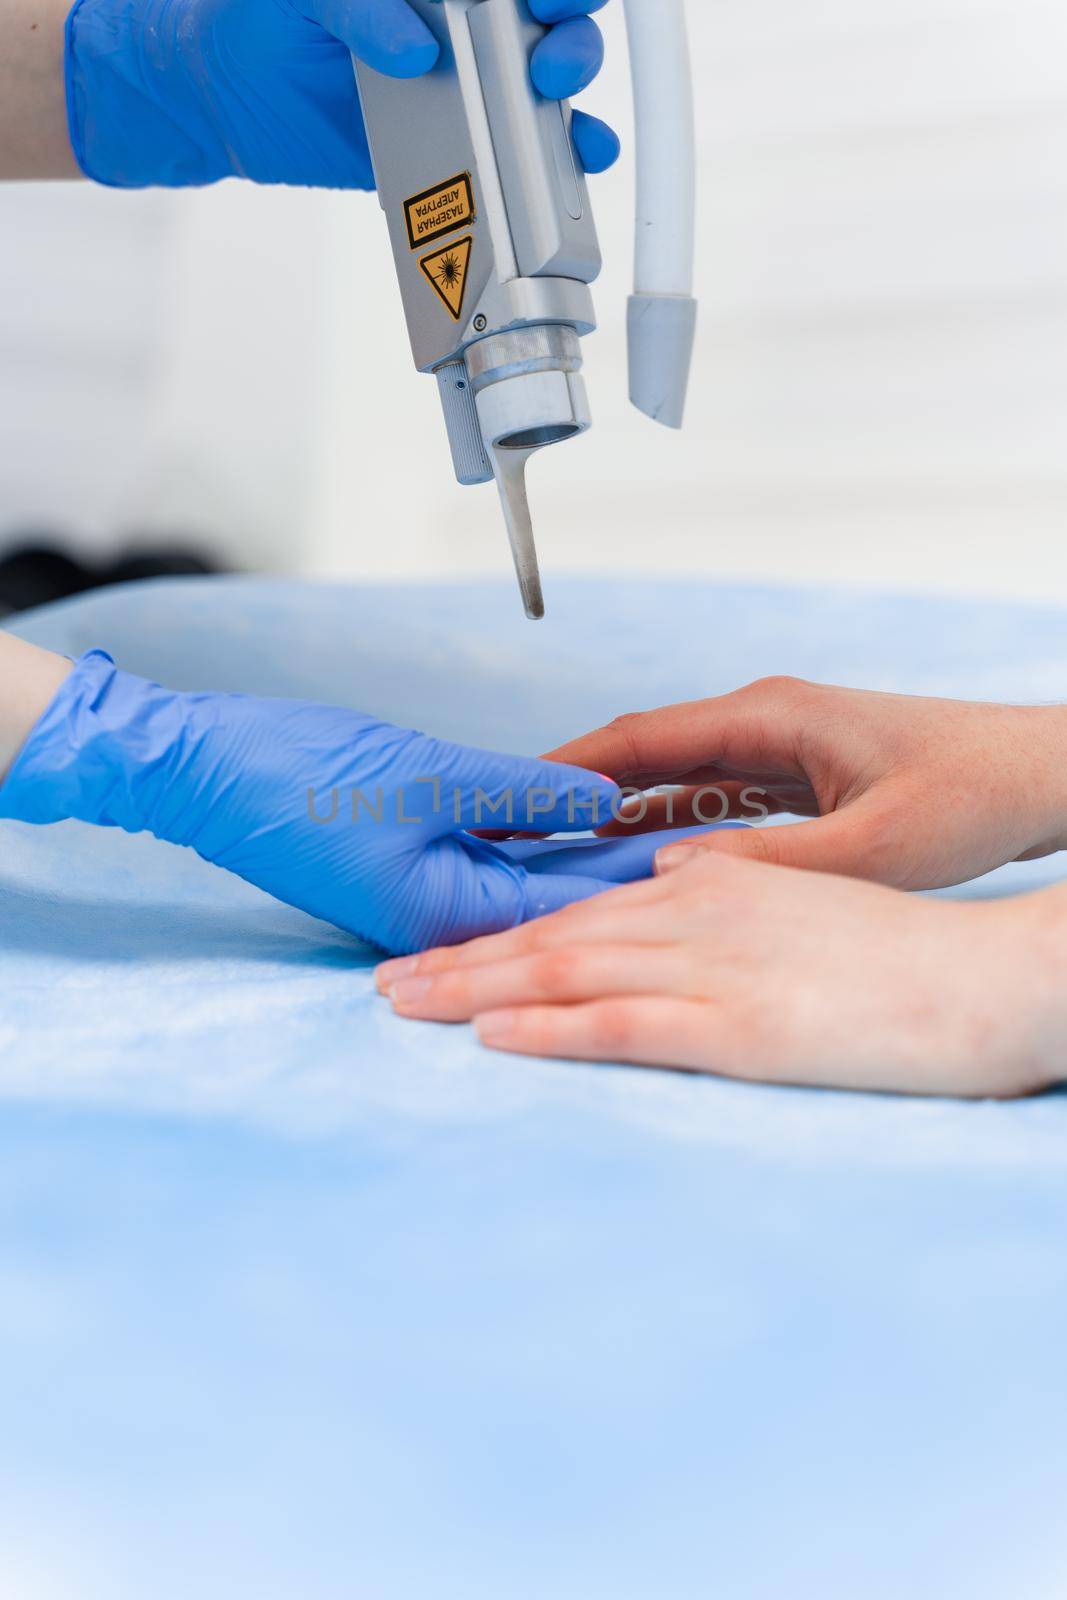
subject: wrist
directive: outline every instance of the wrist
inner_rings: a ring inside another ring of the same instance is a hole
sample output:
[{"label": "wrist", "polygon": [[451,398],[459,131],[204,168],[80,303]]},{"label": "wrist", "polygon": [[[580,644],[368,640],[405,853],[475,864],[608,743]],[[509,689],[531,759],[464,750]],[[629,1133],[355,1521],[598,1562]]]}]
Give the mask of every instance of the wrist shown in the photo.
[{"label": "wrist", "polygon": [[77,0],[67,19],[65,69],[70,140],[82,172],[99,182],[120,188],[201,186],[234,176],[261,182],[348,188],[374,187],[349,47],[286,0]]},{"label": "wrist", "polygon": [[68,0],[8,0],[0,10],[0,179],[74,179],[78,174],[68,135],[64,82],[64,26]]},{"label": "wrist", "polygon": [[0,816],[40,824],[74,820],[167,836],[159,820],[166,812],[174,774],[188,754],[187,697],[117,669],[107,653],[93,649],[74,663],[64,663],[68,670],[13,761],[0,790]]},{"label": "wrist", "polygon": [[1007,797],[1010,807],[1032,813],[1034,832],[1032,855],[1050,854],[1067,848],[1067,706],[1057,706],[1024,708],[1020,714],[1027,719],[1023,728],[1024,760],[1012,778],[1015,791]]},{"label": "wrist", "polygon": [[177,31],[183,7],[159,7],[149,23],[144,0],[76,0],[66,20],[64,63],[69,138],[77,164],[86,176],[102,184],[118,188],[199,186],[233,174],[233,164],[204,103],[204,94],[187,71]]},{"label": "wrist", "polygon": [[1006,1020],[1014,1018],[1017,1037],[1013,1043],[1020,1066],[1032,1081],[1019,1092],[1043,1089],[1067,1078],[1067,987],[1064,983],[1064,970],[1067,963],[1067,883],[1045,890],[972,907],[995,933],[997,979],[1006,979],[1001,1007]]},{"label": "wrist", "polygon": [[68,658],[27,643],[9,634],[0,633],[0,784],[4,780],[39,720],[45,713],[72,669],[72,663]]}]

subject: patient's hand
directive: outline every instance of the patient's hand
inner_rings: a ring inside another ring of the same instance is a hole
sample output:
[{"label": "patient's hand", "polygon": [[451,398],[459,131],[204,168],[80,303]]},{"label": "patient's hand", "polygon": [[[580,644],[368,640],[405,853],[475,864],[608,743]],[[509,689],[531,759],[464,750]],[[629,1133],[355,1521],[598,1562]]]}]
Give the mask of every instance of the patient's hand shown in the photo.
[{"label": "patient's hand", "polygon": [[[605,773],[627,786],[680,785],[686,791],[667,800],[652,801],[641,829],[691,824],[696,786],[715,785],[727,792],[732,816],[752,817],[756,806],[817,819],[787,827],[718,834],[659,854],[660,871],[705,850],[913,888],[941,887],[966,881],[1011,860],[1033,858],[1062,849],[1067,839],[1067,708],[1003,706],[870,693],[774,677],[720,697],[625,717],[554,752],[551,758]],[[694,820],[715,820],[717,800],[705,795]]]},{"label": "patient's hand", "polygon": [[621,888],[518,930],[379,968],[379,986],[402,1016],[455,1023],[474,1019],[483,1044],[508,1052],[670,1067],[775,1082],[926,1094],[1010,1097],[1037,1091],[1061,1076],[1066,1013],[1061,977],[1067,926],[1067,888],[1012,900],[963,904],[913,897],[878,886],[707,854],[657,881]]}]

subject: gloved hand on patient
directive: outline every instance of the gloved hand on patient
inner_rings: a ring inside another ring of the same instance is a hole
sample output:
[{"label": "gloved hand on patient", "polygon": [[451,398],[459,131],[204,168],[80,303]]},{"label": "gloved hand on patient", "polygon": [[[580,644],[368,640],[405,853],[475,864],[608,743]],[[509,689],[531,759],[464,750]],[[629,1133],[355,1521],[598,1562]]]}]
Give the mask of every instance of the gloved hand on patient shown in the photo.
[{"label": "gloved hand on patient", "polygon": [[[351,53],[387,75],[410,79],[431,69],[438,55],[437,41],[405,0],[76,0],[67,25],[67,99],[72,145],[83,172],[100,182],[119,187],[204,185],[234,175],[265,183],[371,189],[374,181],[352,68]],[[606,0],[530,0],[530,10],[552,29],[532,54],[531,73],[538,91],[559,100],[577,94],[595,78],[603,59],[602,37],[591,16]],[[618,156],[618,139],[600,120],[576,111],[572,130],[577,150],[588,172],[604,171]]]},{"label": "gloved hand on patient", "polygon": [[[348,930],[388,952],[406,952],[507,928],[650,873],[656,838],[578,846],[496,846],[470,836],[468,829],[498,824],[553,833],[585,831],[608,816],[619,792],[610,780],[566,766],[482,752],[430,738],[338,707],[233,695],[177,693],[118,670],[106,654],[94,650],[77,662],[29,733],[0,790],[0,816],[38,823],[75,819],[152,835],[185,846],[283,900]],[[59,659],[7,641],[17,669],[25,652],[48,666]]]},{"label": "gloved hand on patient", "polygon": [[377,982],[401,1016],[437,1022],[474,1022],[483,1043],[506,1052],[684,1068],[746,1079],[928,1094],[1013,1097],[1048,1087],[1067,1073],[1067,1008],[1062,977],[1067,934],[1067,886],[989,902],[956,903],[896,890],[958,883],[1008,861],[1067,847],[1067,708],[979,705],[871,694],[778,679],[706,701],[625,717],[554,752],[554,759],[594,766],[630,786],[675,785],[679,793],[650,802],[645,819],[609,832],[634,830],[690,821],[706,784],[726,792],[736,813],[751,817],[755,806],[819,819],[786,826],[718,833],[662,850],[656,880],[631,885],[510,932],[383,965]]}]

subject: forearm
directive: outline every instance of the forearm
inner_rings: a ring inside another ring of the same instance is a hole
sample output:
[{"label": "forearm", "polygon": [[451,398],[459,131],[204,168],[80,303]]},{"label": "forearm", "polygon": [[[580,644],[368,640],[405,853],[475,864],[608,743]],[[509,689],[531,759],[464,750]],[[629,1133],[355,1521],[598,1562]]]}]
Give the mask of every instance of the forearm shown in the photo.
[{"label": "forearm", "polygon": [[[1042,890],[973,906],[997,935],[995,960],[990,963],[985,978],[991,995],[1000,994],[1000,1002],[1028,1075],[1030,1088],[1045,1088],[1067,1080],[1067,881]],[[968,960],[968,952],[960,952],[957,959]]]},{"label": "forearm", "polygon": [[79,176],[68,133],[64,72],[64,28],[70,0],[0,0],[0,180],[73,178]]},{"label": "forearm", "polygon": [[72,668],[72,662],[65,657],[39,648],[0,631],[0,782],[5,777],[34,725],[43,714]]}]

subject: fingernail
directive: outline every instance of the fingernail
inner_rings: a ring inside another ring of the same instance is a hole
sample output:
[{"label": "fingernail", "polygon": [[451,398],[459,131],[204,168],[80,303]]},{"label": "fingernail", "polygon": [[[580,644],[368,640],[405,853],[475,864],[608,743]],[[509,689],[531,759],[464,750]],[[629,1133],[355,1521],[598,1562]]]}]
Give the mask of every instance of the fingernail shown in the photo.
[{"label": "fingernail", "polygon": [[663,875],[687,864],[700,852],[692,846],[686,845],[673,845],[658,851],[655,857],[655,867],[657,874]]},{"label": "fingernail", "polygon": [[389,997],[395,1007],[406,1008],[417,1006],[419,1002],[425,999],[433,984],[433,979],[426,977],[409,977],[393,983],[389,991]]},{"label": "fingernail", "polygon": [[511,1010],[500,1010],[474,1018],[475,1031],[481,1043],[490,1047],[507,1042],[514,1035],[517,1013]]},{"label": "fingernail", "polygon": [[417,972],[420,956],[409,956],[390,960],[380,964],[376,970],[376,982],[380,993],[389,993],[396,982]]}]

